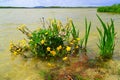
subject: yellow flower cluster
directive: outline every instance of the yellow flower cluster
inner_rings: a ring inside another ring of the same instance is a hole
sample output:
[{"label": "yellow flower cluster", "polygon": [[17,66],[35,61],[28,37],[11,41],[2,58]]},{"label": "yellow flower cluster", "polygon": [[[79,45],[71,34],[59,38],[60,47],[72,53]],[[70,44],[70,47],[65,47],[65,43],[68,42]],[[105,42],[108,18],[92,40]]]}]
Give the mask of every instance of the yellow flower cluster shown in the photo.
[{"label": "yellow flower cluster", "polygon": [[26,45],[26,40],[24,39],[22,40],[20,40],[18,44],[13,44],[13,42],[10,42],[10,46],[8,47],[10,47],[10,51],[11,51],[13,55],[17,55],[22,53],[24,47],[28,45]]},{"label": "yellow flower cluster", "polygon": [[[46,50],[49,51],[54,57],[56,55],[56,51],[54,50],[52,50],[52,52],[50,47],[47,47]],[[61,45],[56,48],[58,51],[63,48],[62,47],[62,46]]]},{"label": "yellow flower cluster", "polygon": [[52,50],[52,51],[49,52],[54,56],[56,55],[56,51]]},{"label": "yellow flower cluster", "polygon": [[62,46],[61,45],[57,47],[58,52],[61,48],[62,50]]},{"label": "yellow flower cluster", "polygon": [[47,47],[47,51],[50,51],[51,48],[49,47]]},{"label": "yellow flower cluster", "polygon": [[66,49],[67,51],[71,51],[71,47],[69,46],[67,46]]}]

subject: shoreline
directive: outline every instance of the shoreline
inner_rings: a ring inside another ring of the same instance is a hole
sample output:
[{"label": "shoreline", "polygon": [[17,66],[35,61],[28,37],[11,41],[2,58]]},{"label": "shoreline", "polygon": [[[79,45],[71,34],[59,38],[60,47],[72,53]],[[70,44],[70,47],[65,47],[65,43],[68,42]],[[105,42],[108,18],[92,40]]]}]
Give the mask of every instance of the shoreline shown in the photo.
[{"label": "shoreline", "polygon": [[84,8],[82,9],[89,8],[99,8],[97,7],[46,7],[40,8],[28,7],[23,7],[25,8],[21,7],[0,7],[0,9],[71,9],[82,8],[80,9]]}]

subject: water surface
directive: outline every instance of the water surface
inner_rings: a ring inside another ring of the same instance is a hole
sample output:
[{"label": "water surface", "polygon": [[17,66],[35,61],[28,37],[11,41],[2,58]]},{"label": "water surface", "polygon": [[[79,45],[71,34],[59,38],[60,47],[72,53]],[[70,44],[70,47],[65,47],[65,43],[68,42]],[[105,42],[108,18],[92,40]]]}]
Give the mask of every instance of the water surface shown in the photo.
[{"label": "water surface", "polygon": [[48,69],[46,66],[47,63],[41,61],[36,59],[25,59],[19,56],[14,60],[14,57],[11,57],[9,50],[9,43],[12,39],[15,43],[18,39],[19,40],[27,37],[21,33],[21,32],[17,30],[17,27],[22,24],[26,24],[27,25],[29,29],[33,30],[41,26],[40,23],[40,19],[41,17],[45,17],[45,19],[51,18],[55,18],[61,20],[65,25],[66,19],[67,17],[72,18],[78,30],[79,28],[80,32],[80,37],[83,37],[84,33],[84,27],[85,27],[84,23],[85,17],[90,21],[92,22],[92,26],[89,40],[88,45],[88,51],[89,55],[96,55],[97,52],[98,54],[98,48],[96,44],[97,44],[98,40],[98,33],[96,29],[96,27],[100,27],[101,26],[99,21],[96,16],[97,13],[105,22],[109,22],[111,18],[114,20],[115,24],[115,28],[117,33],[116,40],[116,44],[115,51],[114,60],[120,60],[120,51],[119,47],[120,43],[120,14],[104,13],[98,13],[96,12],[96,8],[82,8],[70,9],[65,8],[67,9],[0,9],[0,80],[42,80],[42,76],[41,78],[38,73],[42,70]]}]

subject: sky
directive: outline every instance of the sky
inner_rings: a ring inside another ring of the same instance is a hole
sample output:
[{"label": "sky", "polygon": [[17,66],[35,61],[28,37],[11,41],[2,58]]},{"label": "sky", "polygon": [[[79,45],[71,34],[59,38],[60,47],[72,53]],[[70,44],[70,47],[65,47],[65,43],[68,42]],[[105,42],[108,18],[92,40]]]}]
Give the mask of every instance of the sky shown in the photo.
[{"label": "sky", "polygon": [[120,0],[0,0],[0,6],[13,6],[22,7],[26,7],[41,6],[73,6],[71,7],[80,6],[106,6],[118,3],[120,3]]}]

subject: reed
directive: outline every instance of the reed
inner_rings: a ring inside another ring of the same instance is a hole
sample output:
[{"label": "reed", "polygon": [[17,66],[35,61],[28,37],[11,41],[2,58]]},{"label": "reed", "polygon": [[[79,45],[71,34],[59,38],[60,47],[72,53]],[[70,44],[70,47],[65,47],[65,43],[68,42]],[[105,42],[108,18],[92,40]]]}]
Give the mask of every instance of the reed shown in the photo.
[{"label": "reed", "polygon": [[106,23],[108,24],[106,24],[103,22],[101,18],[97,15],[98,18],[102,26],[102,29],[97,27],[97,29],[99,33],[99,43],[97,44],[99,48],[100,52],[100,57],[103,59],[108,59],[112,58],[114,50],[115,44],[115,34],[116,36],[114,26],[114,22],[111,18],[111,24]]},{"label": "reed", "polygon": [[73,38],[74,39],[75,39],[79,37],[79,30],[77,31],[73,23],[73,21],[71,21],[72,27],[71,33]]},{"label": "reed", "polygon": [[87,44],[90,31],[91,27],[91,21],[88,25],[87,20],[86,18],[85,21],[85,26],[86,24],[85,29],[85,49],[87,45]]},{"label": "reed", "polygon": [[92,22],[88,23],[86,17],[85,20],[85,34],[83,39],[81,39],[80,44],[80,45],[82,48],[84,43],[84,49],[86,50],[87,45],[89,36],[90,31],[91,27],[91,23]]}]

